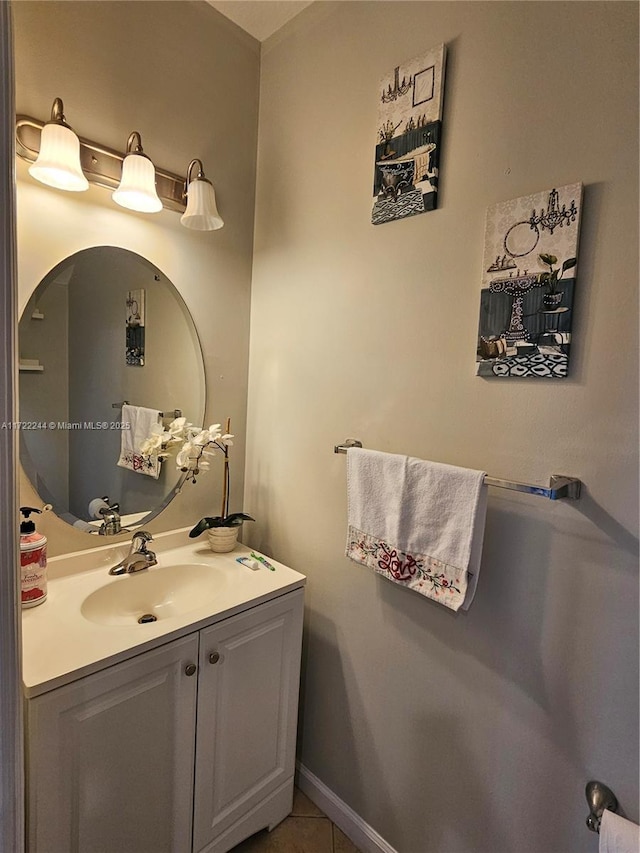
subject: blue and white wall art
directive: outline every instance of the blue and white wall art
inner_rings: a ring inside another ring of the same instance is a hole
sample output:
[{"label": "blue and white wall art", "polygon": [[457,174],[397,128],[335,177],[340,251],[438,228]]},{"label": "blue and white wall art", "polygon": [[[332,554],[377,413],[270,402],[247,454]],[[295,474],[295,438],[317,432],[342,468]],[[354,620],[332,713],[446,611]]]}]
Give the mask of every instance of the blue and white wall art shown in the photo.
[{"label": "blue and white wall art", "polygon": [[437,204],[445,58],[446,50],[443,44],[397,67],[380,80],[379,87],[378,122],[373,195],[372,224],[380,224],[435,209]]},{"label": "blue and white wall art", "polygon": [[487,211],[477,356],[477,375],[489,377],[522,377],[563,378],[568,375],[582,195],[582,183],[575,183],[491,206]]}]

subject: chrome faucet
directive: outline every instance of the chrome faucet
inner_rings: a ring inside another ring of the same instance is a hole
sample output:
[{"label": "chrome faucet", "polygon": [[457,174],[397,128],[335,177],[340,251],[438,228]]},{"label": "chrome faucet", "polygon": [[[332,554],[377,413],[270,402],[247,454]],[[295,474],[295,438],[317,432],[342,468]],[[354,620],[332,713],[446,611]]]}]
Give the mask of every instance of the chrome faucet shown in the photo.
[{"label": "chrome faucet", "polygon": [[98,513],[103,520],[99,530],[99,535],[115,535],[121,532],[121,520],[119,512],[120,506],[118,502],[110,503],[107,495],[102,498],[106,505],[99,509]]},{"label": "chrome faucet", "polygon": [[151,567],[157,565],[156,553],[147,549],[147,543],[152,541],[152,535],[145,531],[136,531],[133,535],[130,549],[128,554],[124,559],[109,570],[109,575],[118,575],[137,572]]}]

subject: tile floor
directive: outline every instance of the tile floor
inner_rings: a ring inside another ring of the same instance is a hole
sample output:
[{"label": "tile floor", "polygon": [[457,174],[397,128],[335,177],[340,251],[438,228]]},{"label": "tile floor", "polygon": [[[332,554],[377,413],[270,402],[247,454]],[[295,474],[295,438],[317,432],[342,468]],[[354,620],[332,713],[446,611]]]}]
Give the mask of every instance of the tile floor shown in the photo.
[{"label": "tile floor", "polygon": [[234,848],[230,853],[361,853],[358,849],[301,790],[295,788],[292,814],[270,832],[262,830]]}]

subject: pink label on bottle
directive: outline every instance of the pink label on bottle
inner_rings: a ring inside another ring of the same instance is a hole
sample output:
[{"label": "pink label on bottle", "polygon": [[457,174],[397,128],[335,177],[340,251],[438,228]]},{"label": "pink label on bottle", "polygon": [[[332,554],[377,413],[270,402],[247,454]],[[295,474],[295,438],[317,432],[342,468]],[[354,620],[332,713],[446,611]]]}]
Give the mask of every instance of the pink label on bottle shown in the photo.
[{"label": "pink label on bottle", "polygon": [[21,599],[23,607],[31,607],[41,603],[45,600],[47,595],[46,561],[46,544],[28,551],[22,551],[20,556],[21,568]]}]

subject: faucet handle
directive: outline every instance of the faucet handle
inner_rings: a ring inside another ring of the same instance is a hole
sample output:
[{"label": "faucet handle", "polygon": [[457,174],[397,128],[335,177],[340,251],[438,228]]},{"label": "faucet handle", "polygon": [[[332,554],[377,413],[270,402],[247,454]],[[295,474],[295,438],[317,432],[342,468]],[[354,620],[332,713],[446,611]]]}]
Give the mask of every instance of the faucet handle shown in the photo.
[{"label": "faucet handle", "polygon": [[110,509],[116,511],[114,512],[119,512],[120,506],[117,501],[111,502],[111,501],[108,495],[104,495],[106,496],[102,496],[101,500],[105,502]]},{"label": "faucet handle", "polygon": [[146,544],[151,541],[153,541],[152,535],[146,531],[143,530],[134,532],[132,539],[132,550],[135,545],[137,538],[142,540],[139,548],[142,552],[146,551]]},{"label": "faucet handle", "polygon": [[[154,552],[147,550],[147,543],[153,540],[152,535],[146,531],[141,530],[133,533],[129,552],[127,556],[108,571],[110,575],[116,575],[135,572],[157,565],[157,560]],[[136,554],[141,556],[136,558]]]}]

